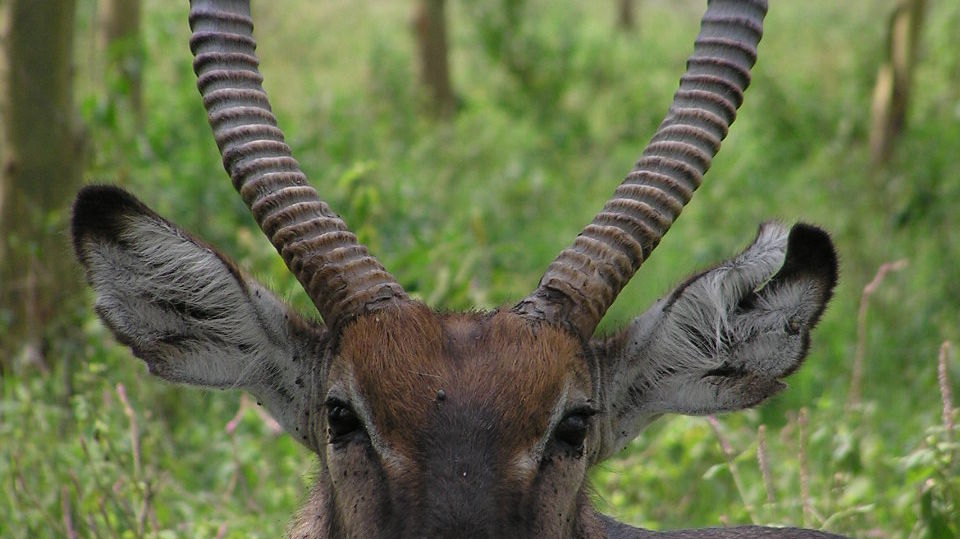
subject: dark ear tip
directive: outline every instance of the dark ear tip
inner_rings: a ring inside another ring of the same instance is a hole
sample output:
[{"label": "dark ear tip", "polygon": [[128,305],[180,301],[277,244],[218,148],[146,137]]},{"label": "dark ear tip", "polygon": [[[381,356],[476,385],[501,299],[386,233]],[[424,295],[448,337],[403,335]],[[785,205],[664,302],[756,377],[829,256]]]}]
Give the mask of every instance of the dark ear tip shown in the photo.
[{"label": "dark ear tip", "polygon": [[100,238],[108,241],[115,241],[120,232],[120,218],[124,215],[135,213],[153,213],[131,194],[119,187],[107,185],[88,185],[80,190],[74,202],[71,223],[71,233],[76,254],[79,259],[83,261],[83,240],[92,237]]},{"label": "dark ear tip", "polygon": [[784,268],[803,268],[803,272],[813,276],[827,285],[827,290],[831,292],[838,280],[838,256],[830,235],[824,230],[814,225],[800,222],[794,225],[790,231]]}]

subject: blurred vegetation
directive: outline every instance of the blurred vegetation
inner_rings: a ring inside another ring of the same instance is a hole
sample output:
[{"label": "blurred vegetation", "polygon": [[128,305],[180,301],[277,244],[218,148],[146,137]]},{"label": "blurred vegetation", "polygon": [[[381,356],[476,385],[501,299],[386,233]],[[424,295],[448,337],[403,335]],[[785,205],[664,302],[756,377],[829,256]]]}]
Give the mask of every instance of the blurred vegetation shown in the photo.
[{"label": "blurred vegetation", "polygon": [[[960,535],[960,463],[955,410],[942,394],[960,394],[960,360],[940,344],[960,337],[960,33],[960,3],[931,0],[920,44],[907,125],[884,170],[871,171],[868,138],[870,96],[894,0],[773,2],[753,85],[728,141],[691,206],[611,310],[600,330],[612,331],[693,270],[736,252],[764,219],[815,221],[833,232],[842,259],[841,285],[814,338],[810,357],[785,392],[758,410],[723,417],[663,419],[592,475],[600,508],[634,524],[660,529],[753,522],[821,527],[858,537],[954,537]],[[424,113],[409,23],[412,2],[289,0],[255,5],[265,83],[295,153],[319,190],[410,292],[438,308],[489,308],[515,300],[533,288],[543,269],[597,211],[632,163],[666,110],[697,28],[702,2],[646,1],[635,33],[614,31],[616,2],[521,0],[449,3],[451,70],[459,102],[456,116],[440,124]],[[61,376],[25,373],[4,377],[0,402],[0,537],[278,537],[303,498],[311,478],[312,457],[287,436],[278,435],[234,393],[207,393],[160,383],[113,341],[87,306],[71,314],[83,328],[82,340],[62,343],[57,353],[75,367],[70,394]],[[310,304],[256,228],[223,172],[194,86],[184,4],[147,0],[143,7],[143,126],[122,99],[124,79],[108,75],[95,46],[95,1],[81,0],[78,16],[78,99],[91,139],[87,181],[124,184],[165,215],[223,249],[306,313]],[[883,263],[903,259],[907,267],[887,274],[861,309],[861,293]],[[855,356],[863,359],[857,399],[849,399]]]}]

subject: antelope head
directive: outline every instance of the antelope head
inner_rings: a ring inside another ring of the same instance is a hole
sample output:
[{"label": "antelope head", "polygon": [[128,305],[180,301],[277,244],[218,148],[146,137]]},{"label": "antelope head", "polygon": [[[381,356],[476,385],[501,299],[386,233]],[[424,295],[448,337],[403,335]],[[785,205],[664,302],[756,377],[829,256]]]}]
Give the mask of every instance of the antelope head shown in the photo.
[{"label": "antelope head", "polygon": [[[836,257],[828,235],[814,226],[763,224],[754,242],[740,254],[688,279],[613,337],[594,338],[596,324],[693,195],[734,118],[750,76],[766,8],[763,0],[713,0],[669,113],[634,168],[602,210],[548,268],[535,291],[517,303],[491,312],[439,313],[412,299],[311,188],[283,139],[261,85],[248,2],[239,0],[193,0],[190,19],[198,85],[227,171],[256,220],[315,304],[323,321],[303,319],[211,247],[162,218],[122,189],[102,186],[85,187],[76,200],[72,227],[76,252],[97,295],[96,311],[114,334],[163,379],[206,387],[244,389],[261,401],[290,434],[320,457],[317,483],[291,530],[292,537],[340,538],[431,537],[634,537],[652,533],[627,527],[595,512],[585,487],[587,468],[620,450],[653,420],[664,413],[706,414],[752,407],[779,391],[806,355],[810,332],[829,299],[836,280]],[[761,536],[771,530],[749,529],[673,532],[678,537]],[[812,538],[818,532],[773,530]]]}]

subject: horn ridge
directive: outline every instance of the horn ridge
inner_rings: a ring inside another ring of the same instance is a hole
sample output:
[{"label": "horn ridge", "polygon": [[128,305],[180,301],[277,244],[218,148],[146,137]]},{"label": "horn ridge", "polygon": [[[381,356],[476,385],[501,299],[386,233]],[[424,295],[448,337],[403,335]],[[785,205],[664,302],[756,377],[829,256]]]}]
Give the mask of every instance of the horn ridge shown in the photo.
[{"label": "horn ridge", "polygon": [[259,225],[308,294],[328,326],[333,327],[359,314],[377,309],[391,302],[409,300],[401,286],[352,234],[343,220],[324,203],[308,181],[285,141],[262,85],[248,0],[191,0],[190,23],[192,34],[190,41],[198,87],[226,170]]},{"label": "horn ridge", "polygon": [[[701,21],[701,29],[670,109],[635,166],[600,212],[567,249],[563,250],[545,272],[536,290],[513,307],[513,311],[534,320],[558,324],[567,328],[582,339],[588,339],[620,291],[655,248],[700,184],[729,129],[743,100],[743,92],[749,84],[767,6],[766,0],[711,0]],[[625,258],[632,262],[627,268],[622,264]]]}]

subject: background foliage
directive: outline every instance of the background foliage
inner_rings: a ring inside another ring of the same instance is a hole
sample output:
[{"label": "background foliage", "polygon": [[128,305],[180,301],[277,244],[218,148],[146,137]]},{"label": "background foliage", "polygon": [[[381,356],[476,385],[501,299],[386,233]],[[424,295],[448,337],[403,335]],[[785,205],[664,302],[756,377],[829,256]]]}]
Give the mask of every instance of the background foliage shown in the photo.
[{"label": "background foliage", "polygon": [[[632,523],[659,529],[752,522],[822,527],[859,537],[953,537],[960,534],[960,452],[942,391],[958,387],[960,364],[940,343],[959,338],[960,266],[960,3],[930,1],[907,129],[887,168],[871,169],[867,144],[870,95],[892,1],[884,0],[773,2],[753,85],[729,139],[693,203],[605,318],[602,331],[618,327],[687,274],[746,245],[761,220],[812,221],[834,233],[843,268],[837,294],[815,335],[811,355],[786,392],[758,410],[723,417],[662,420],[592,475],[600,508]],[[453,119],[439,123],[422,113],[423,95],[416,82],[407,3],[379,1],[321,2],[289,0],[255,5],[265,83],[295,152],[314,184],[410,292],[439,308],[490,308],[517,299],[533,288],[543,269],[595,213],[637,156],[668,105],[697,28],[701,2],[645,2],[636,33],[615,32],[615,2],[516,0],[450,4],[451,60],[459,107]],[[310,484],[311,456],[288,437],[278,434],[238,394],[200,392],[159,383],[109,337],[86,304],[72,314],[84,337],[61,343],[60,358],[76,366],[68,385],[58,373],[4,378],[0,405],[0,537],[278,537]],[[231,189],[221,168],[195,88],[187,43],[186,5],[150,0],[144,4],[144,124],[140,130],[122,99],[122,81],[109,76],[92,46],[95,2],[80,1],[77,84],[83,116],[92,139],[87,181],[124,184],[163,214],[223,249],[306,313],[312,309]],[[903,259],[907,267],[888,273],[863,304],[862,291],[883,263]],[[857,357],[863,368],[860,382],[851,382]]]}]

